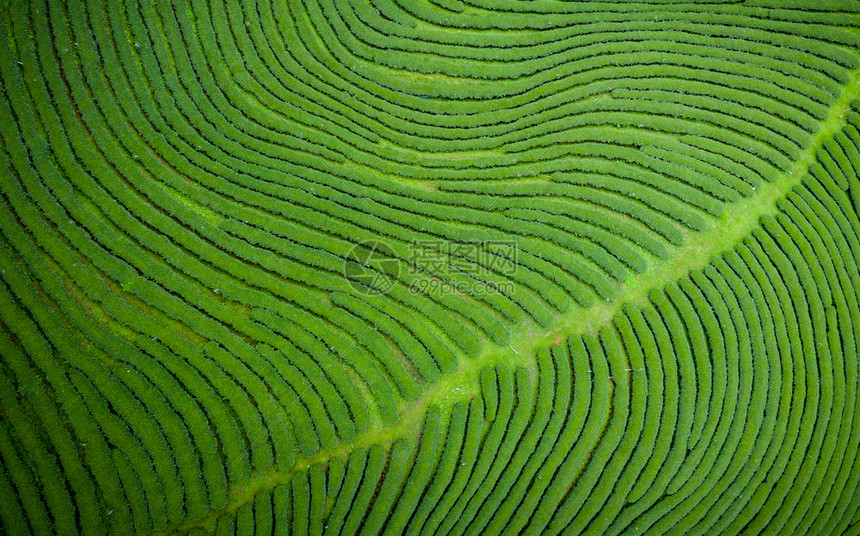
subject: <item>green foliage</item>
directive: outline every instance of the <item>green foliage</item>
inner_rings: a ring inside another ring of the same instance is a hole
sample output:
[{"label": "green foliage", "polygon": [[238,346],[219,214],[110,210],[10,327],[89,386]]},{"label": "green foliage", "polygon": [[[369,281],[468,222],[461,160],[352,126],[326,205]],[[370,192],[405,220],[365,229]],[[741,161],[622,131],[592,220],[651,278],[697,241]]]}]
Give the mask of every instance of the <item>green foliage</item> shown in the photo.
[{"label": "green foliage", "polygon": [[[860,367],[860,32],[860,9],[851,1],[612,3],[474,0],[92,1],[84,2],[3,2],[0,10],[0,531],[5,534],[423,535],[740,533],[845,534],[860,530]],[[394,265],[355,261],[380,243]],[[370,285],[349,275],[360,268],[376,281]],[[490,244],[511,246],[514,253],[489,252]]]}]

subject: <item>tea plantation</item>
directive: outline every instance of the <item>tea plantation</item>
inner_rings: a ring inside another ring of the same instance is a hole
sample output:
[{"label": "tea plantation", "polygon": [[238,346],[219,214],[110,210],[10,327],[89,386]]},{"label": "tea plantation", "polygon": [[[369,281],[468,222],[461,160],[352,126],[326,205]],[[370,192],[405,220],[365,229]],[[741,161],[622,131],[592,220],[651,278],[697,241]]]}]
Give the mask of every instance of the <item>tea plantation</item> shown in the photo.
[{"label": "tea plantation", "polygon": [[588,2],[548,0],[0,0],[0,534],[17,535],[379,535],[860,534],[860,0],[801,0]]}]

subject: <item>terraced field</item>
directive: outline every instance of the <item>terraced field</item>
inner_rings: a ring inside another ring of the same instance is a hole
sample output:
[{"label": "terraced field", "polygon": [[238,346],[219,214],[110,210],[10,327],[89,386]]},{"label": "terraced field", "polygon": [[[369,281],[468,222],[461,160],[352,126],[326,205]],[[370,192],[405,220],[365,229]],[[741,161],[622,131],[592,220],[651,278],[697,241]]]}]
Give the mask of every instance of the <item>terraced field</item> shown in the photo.
[{"label": "terraced field", "polygon": [[0,534],[231,535],[860,534],[860,99],[860,2],[848,0],[617,3],[499,0],[0,0]]}]

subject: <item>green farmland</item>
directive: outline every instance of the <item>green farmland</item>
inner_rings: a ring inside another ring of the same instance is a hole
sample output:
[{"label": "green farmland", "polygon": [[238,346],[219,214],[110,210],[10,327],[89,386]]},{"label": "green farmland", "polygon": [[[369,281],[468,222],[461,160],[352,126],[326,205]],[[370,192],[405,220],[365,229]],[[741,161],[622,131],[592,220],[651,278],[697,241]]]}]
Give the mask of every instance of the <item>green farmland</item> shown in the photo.
[{"label": "green farmland", "polygon": [[0,0],[0,534],[12,536],[525,535],[860,535],[860,0],[635,1],[509,0]]}]

